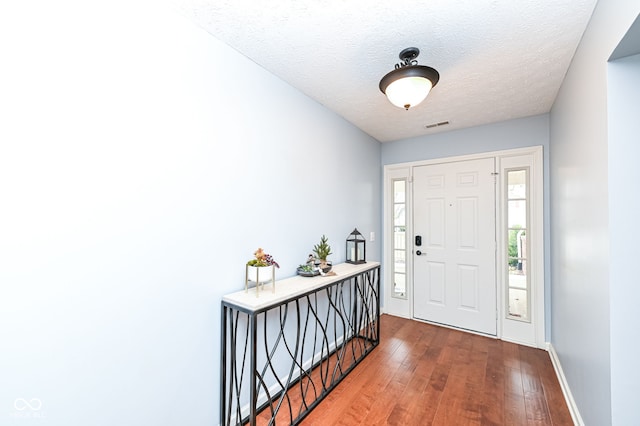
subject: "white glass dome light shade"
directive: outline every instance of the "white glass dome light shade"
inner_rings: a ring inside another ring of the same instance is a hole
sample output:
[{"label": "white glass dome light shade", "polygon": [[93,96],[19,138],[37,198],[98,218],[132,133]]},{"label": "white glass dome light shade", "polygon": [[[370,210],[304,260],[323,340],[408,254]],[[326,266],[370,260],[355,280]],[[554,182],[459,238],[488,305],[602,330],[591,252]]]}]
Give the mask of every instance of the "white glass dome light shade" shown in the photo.
[{"label": "white glass dome light shade", "polygon": [[432,87],[431,81],[422,77],[405,77],[391,83],[387,88],[385,93],[389,101],[394,105],[401,108],[408,109],[417,105],[423,101],[428,95]]},{"label": "white glass dome light shade", "polygon": [[439,73],[434,69],[430,67],[417,65],[411,65],[398,68],[390,72],[381,79],[379,86],[380,90],[386,95],[390,102],[396,106],[407,110],[419,104],[427,97],[431,89],[439,82]]}]

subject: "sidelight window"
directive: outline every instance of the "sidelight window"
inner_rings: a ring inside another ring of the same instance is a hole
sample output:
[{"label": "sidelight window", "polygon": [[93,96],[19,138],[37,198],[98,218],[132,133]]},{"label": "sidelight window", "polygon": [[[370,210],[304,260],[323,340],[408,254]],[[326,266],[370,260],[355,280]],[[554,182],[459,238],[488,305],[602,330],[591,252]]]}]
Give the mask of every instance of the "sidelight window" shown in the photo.
[{"label": "sidelight window", "polygon": [[528,272],[529,250],[530,245],[528,241],[529,227],[529,168],[507,170],[507,200],[506,204],[507,230],[507,275],[508,279],[507,286],[507,318],[530,322],[531,296],[530,276]]},{"label": "sidelight window", "polygon": [[406,262],[406,203],[407,181],[406,179],[393,180],[393,276],[394,282],[392,296],[406,299],[407,295],[406,289],[407,285]]}]

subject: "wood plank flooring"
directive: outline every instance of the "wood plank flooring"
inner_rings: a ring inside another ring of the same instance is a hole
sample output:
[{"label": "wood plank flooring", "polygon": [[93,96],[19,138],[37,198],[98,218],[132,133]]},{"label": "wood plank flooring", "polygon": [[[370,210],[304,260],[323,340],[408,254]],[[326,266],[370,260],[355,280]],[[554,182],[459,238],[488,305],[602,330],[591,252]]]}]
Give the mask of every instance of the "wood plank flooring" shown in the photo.
[{"label": "wood plank flooring", "polygon": [[381,318],[381,344],[332,391],[302,422],[302,426],[327,425],[447,425],[574,425],[547,352],[502,341],[383,314]]}]

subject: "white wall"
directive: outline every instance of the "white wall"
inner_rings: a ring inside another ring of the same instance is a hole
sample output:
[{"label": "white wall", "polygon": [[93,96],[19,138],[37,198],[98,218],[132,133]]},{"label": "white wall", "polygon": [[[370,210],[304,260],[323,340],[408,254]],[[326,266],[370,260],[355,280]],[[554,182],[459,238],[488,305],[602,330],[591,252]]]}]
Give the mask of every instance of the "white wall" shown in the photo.
[{"label": "white wall", "polygon": [[548,341],[550,334],[550,287],[549,246],[550,242],[549,229],[549,119],[547,114],[501,122],[480,126],[386,143],[382,144],[382,161],[383,165],[480,153],[543,145],[544,179],[545,277],[545,322],[546,326],[545,335]]},{"label": "white wall", "polygon": [[[328,235],[336,263],[344,260],[344,240],[356,225],[366,236],[371,230],[380,235],[381,168],[379,143],[187,21],[157,4],[148,6],[138,2],[4,2],[0,11],[0,55],[3,64],[0,85],[0,415],[0,425],[212,425],[219,421],[220,296],[243,288],[244,264],[260,245],[281,263],[278,279],[293,275],[322,234]],[[18,399],[42,401],[40,410],[25,409]],[[379,261],[380,244],[368,242],[367,254]]]},{"label": "white wall", "polygon": [[[640,110],[640,54],[613,61],[608,67],[609,179],[610,283],[611,327],[611,375],[612,423],[618,425],[631,425],[638,422],[638,397],[637,386],[640,381],[640,370],[636,367],[640,356],[640,343],[636,337],[638,333],[637,311],[640,298],[640,289],[636,265],[638,261],[638,251],[640,239],[640,203],[635,185],[640,182],[640,169],[637,163],[640,156],[640,146],[637,142],[640,134],[640,122],[637,115]],[[640,38],[635,38],[636,43],[640,52]],[[640,19],[634,25],[640,29]]]},{"label": "white wall", "polygon": [[607,59],[640,11],[640,0],[600,0],[597,5],[557,97],[550,115],[550,143],[552,267],[552,341],[581,415],[587,425],[611,425],[610,329],[609,246],[607,111]]}]

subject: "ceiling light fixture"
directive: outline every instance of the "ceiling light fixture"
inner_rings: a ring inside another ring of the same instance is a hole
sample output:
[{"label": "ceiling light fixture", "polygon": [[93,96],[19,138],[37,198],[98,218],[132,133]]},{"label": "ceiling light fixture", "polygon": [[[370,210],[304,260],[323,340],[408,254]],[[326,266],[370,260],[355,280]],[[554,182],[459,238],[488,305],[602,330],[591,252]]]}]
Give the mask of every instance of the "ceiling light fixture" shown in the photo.
[{"label": "ceiling light fixture", "polygon": [[420,52],[418,48],[412,47],[400,51],[399,58],[403,61],[395,65],[395,69],[384,76],[379,83],[379,88],[387,97],[390,102],[396,106],[407,110],[419,104],[426,98],[430,91],[439,82],[439,75],[438,71],[431,67],[418,65],[416,59]]}]

